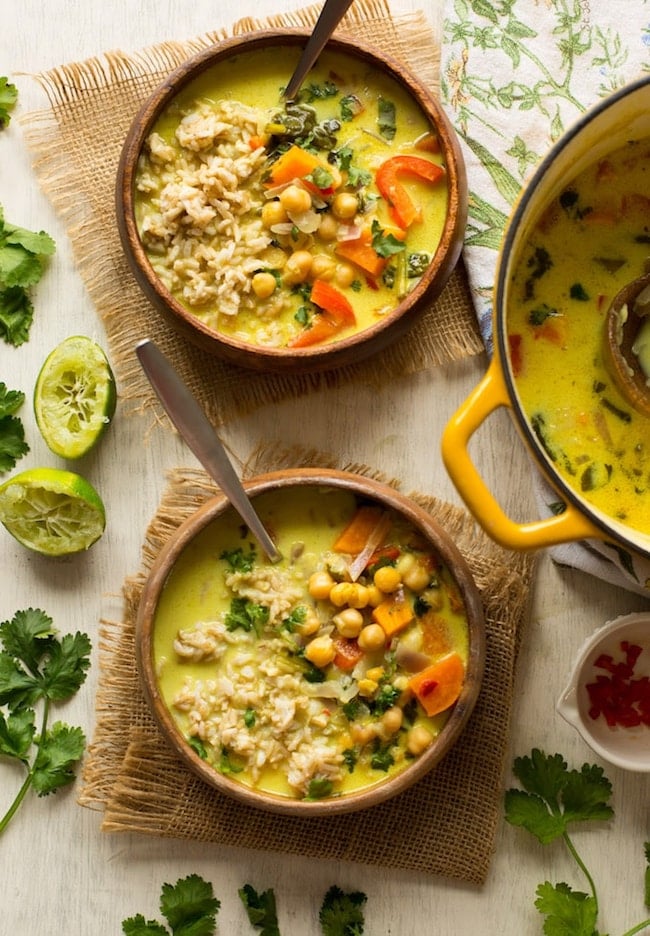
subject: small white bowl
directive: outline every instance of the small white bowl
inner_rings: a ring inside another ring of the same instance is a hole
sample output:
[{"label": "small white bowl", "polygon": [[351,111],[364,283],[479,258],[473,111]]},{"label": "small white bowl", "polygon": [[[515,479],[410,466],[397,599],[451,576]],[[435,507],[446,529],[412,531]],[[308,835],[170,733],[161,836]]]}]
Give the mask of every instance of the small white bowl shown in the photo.
[{"label": "small white bowl", "polygon": [[591,704],[586,686],[594,681],[599,674],[605,674],[605,670],[595,667],[595,662],[602,653],[609,654],[616,660],[622,659],[621,642],[625,640],[642,648],[634,668],[634,678],[650,675],[650,612],[629,614],[615,619],[602,626],[584,643],[577,656],[567,685],[556,705],[557,710],[564,719],[575,728],[590,747],[605,760],[623,769],[638,772],[650,772],[650,727],[643,725],[631,728],[618,726],[610,727],[602,715],[595,719],[589,714]]}]

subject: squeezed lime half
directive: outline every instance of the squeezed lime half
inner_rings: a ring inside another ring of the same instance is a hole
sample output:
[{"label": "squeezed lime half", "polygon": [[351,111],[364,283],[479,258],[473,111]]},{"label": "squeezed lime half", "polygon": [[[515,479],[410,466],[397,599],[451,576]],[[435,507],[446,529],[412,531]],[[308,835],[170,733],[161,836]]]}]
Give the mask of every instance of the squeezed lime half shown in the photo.
[{"label": "squeezed lime half", "polygon": [[99,539],[105,528],[105,509],[101,498],[93,486],[80,475],[63,469],[49,468],[36,468],[21,472],[0,485],[0,521],[18,542],[29,549],[48,556],[62,556],[86,550]]},{"label": "squeezed lime half", "polygon": [[60,343],[48,356],[39,373],[34,392],[34,412],[38,427],[49,449],[55,454],[67,460],[75,460],[85,455],[95,446],[110,424],[115,411],[117,399],[114,376],[105,353],[96,342],[86,336],[71,336]]}]

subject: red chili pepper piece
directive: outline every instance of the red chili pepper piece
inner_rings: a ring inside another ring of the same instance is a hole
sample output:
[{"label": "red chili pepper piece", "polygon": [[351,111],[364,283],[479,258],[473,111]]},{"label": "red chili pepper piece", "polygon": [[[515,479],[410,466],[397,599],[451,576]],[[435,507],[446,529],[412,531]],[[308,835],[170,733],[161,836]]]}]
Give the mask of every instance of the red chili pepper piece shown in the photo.
[{"label": "red chili pepper piece", "polygon": [[589,715],[594,720],[602,715],[610,727],[620,726],[630,728],[645,724],[650,726],[650,677],[646,676],[634,677],[635,666],[642,652],[642,647],[623,640],[620,644],[620,649],[625,658],[617,661],[609,654],[600,654],[594,664],[595,668],[603,670],[610,675],[597,674],[595,680],[586,686],[590,702]]}]

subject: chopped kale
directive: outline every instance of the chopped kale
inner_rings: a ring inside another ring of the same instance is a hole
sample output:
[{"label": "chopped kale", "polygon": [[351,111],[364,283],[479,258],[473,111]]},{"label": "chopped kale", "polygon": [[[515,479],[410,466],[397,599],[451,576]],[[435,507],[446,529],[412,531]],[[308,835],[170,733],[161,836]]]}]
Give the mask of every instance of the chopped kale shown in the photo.
[{"label": "chopped kale", "polygon": [[569,293],[571,298],[575,300],[582,301],[588,301],[590,297],[589,295],[581,283],[575,283],[571,285]]},{"label": "chopped kale", "polygon": [[249,551],[246,555],[242,547],[238,547],[231,550],[225,550],[220,554],[220,559],[225,560],[233,572],[248,572],[252,571],[257,557],[255,548],[253,544],[249,544]]},{"label": "chopped kale", "polygon": [[534,326],[540,326],[550,317],[557,316],[558,312],[556,309],[551,307],[547,303],[543,303],[530,311],[528,318],[529,323]]},{"label": "chopped kale", "polygon": [[378,103],[378,126],[381,136],[390,141],[394,139],[396,131],[396,111],[395,104],[380,96]]},{"label": "chopped kale", "polygon": [[423,252],[416,252],[408,254],[407,265],[407,274],[409,278],[419,277],[423,275],[429,265],[431,259],[430,254]]},{"label": "chopped kale", "polygon": [[207,760],[207,750],[202,740],[195,736],[189,736],[187,740],[189,747],[197,753],[203,760]]},{"label": "chopped kale", "polygon": [[326,778],[313,778],[309,783],[306,798],[304,799],[311,800],[321,799],[331,795],[333,790],[333,786],[332,781]]},{"label": "chopped kale", "polygon": [[349,773],[353,773],[358,760],[358,750],[355,748],[347,748],[342,753],[343,761],[347,768]]}]

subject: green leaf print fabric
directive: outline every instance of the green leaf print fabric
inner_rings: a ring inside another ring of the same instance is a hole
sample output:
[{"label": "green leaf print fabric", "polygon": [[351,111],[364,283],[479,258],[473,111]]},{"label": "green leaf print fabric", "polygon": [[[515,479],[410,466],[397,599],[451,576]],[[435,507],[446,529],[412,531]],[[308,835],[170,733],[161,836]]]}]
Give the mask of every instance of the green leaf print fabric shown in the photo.
[{"label": "green leaf print fabric", "polygon": [[[556,142],[588,108],[630,82],[650,76],[650,0],[444,0],[441,87],[444,106],[459,135],[467,167],[469,187],[469,207],[464,249],[464,259],[481,334],[489,355],[492,349],[492,296],[499,247],[515,200],[538,164]],[[650,562],[612,543],[590,542],[569,544],[549,550],[557,562],[584,570],[612,583],[647,596],[650,592]],[[558,498],[534,469],[533,482],[541,517],[551,516]]]}]

